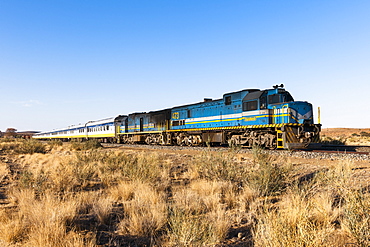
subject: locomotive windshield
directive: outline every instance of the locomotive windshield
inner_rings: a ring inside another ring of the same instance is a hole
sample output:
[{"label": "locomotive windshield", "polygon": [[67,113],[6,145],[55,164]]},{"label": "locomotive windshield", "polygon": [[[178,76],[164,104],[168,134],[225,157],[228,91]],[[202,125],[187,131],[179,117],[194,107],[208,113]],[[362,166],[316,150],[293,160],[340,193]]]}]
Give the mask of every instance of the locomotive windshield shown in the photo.
[{"label": "locomotive windshield", "polygon": [[282,99],[283,101],[281,102],[290,102],[294,101],[293,97],[291,96],[289,92],[286,92],[282,94]]},{"label": "locomotive windshield", "polygon": [[273,94],[268,96],[268,103],[271,104],[281,103],[290,102],[294,101],[293,97],[291,96],[289,92],[283,91],[277,94]]}]

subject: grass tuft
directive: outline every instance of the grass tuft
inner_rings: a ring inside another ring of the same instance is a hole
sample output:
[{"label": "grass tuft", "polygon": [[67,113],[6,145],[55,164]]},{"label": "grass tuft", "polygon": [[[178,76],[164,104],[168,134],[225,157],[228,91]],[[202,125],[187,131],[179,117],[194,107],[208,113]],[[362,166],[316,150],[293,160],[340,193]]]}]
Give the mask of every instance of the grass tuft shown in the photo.
[{"label": "grass tuft", "polygon": [[72,149],[79,151],[93,150],[96,149],[102,148],[102,147],[101,143],[97,140],[93,139],[94,140],[88,140],[84,142],[80,142],[76,141],[71,142],[71,145]]},{"label": "grass tuft", "polygon": [[257,146],[252,149],[254,160],[254,166],[250,173],[247,176],[247,182],[250,187],[259,192],[260,196],[272,196],[281,194],[286,188],[289,176],[290,164],[282,165],[275,162],[274,158],[270,155],[264,150]]}]

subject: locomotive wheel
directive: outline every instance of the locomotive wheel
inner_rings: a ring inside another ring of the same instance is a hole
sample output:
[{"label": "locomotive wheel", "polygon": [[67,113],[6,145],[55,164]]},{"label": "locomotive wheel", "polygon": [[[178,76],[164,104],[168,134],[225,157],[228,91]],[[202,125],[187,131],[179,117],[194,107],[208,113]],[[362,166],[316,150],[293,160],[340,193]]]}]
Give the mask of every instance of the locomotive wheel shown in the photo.
[{"label": "locomotive wheel", "polygon": [[183,135],[181,134],[176,137],[176,142],[178,146],[183,146],[184,144],[183,139]]},{"label": "locomotive wheel", "polygon": [[190,137],[185,137],[183,141],[186,146],[192,146],[192,142],[190,138]]},{"label": "locomotive wheel", "polygon": [[241,136],[239,135],[233,135],[229,140],[228,142],[230,147],[240,145],[241,143]]}]

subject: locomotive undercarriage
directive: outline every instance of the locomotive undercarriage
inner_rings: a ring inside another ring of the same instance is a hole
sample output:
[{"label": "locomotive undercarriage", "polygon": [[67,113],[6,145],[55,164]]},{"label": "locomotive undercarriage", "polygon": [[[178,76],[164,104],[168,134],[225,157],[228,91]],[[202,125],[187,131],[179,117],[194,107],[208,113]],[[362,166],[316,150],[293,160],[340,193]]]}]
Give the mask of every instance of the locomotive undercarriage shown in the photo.
[{"label": "locomotive undercarriage", "polygon": [[167,131],[155,133],[140,133],[120,135],[118,139],[119,143],[126,143],[130,144],[139,143],[145,143],[149,145],[166,145],[189,146],[193,146],[217,144],[227,144],[230,146],[238,146],[249,147],[258,146],[269,149],[284,148],[299,149],[308,148],[314,144],[319,142],[319,127],[310,125],[308,126],[291,126],[287,125],[282,127],[244,129],[222,130],[209,131],[173,132]]},{"label": "locomotive undercarriage", "polygon": [[190,134],[186,132],[174,133],[162,132],[164,133],[146,134],[134,134],[124,135],[119,139],[120,143],[134,144],[135,143],[145,143],[149,145],[167,145],[190,146],[197,146],[203,143],[202,134]]},{"label": "locomotive undercarriage", "polygon": [[228,133],[229,139],[228,137],[228,142],[229,146],[243,146],[247,147],[260,146],[265,148],[274,149],[277,147],[276,136],[276,132],[274,133],[273,131],[269,130],[246,130],[244,131],[235,133],[235,132]]},{"label": "locomotive undercarriage", "polygon": [[228,131],[208,132],[166,132],[150,134],[131,134],[123,135],[118,139],[120,143],[134,144],[135,143],[145,143],[149,145],[166,145],[189,146],[197,146],[201,145],[218,143],[219,144],[227,144],[231,146],[242,146],[251,147],[256,145],[268,148],[276,148],[276,135],[269,131],[264,131],[242,131],[232,132]]}]

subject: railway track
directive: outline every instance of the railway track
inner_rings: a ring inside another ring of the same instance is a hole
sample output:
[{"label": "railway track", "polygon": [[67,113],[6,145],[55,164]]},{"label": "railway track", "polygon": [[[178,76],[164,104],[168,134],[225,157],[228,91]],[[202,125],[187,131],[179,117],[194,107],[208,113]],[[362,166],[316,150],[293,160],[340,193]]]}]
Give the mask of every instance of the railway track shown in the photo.
[{"label": "railway track", "polygon": [[[322,159],[341,160],[345,159],[358,160],[370,161],[370,146],[344,146],[325,145],[321,149],[315,150],[264,150],[268,153],[274,155],[281,155],[300,158]],[[125,148],[136,149],[144,151],[147,149],[177,151],[183,150],[200,151],[214,151],[219,152],[230,151],[234,151],[238,153],[252,153],[251,149],[242,148],[238,147],[236,148],[220,147],[207,147],[195,146],[191,147],[187,146],[165,146],[155,145],[123,144],[102,143],[103,147],[108,148]]]}]

